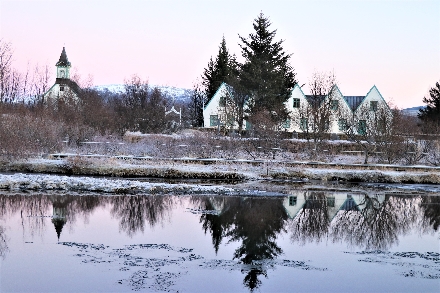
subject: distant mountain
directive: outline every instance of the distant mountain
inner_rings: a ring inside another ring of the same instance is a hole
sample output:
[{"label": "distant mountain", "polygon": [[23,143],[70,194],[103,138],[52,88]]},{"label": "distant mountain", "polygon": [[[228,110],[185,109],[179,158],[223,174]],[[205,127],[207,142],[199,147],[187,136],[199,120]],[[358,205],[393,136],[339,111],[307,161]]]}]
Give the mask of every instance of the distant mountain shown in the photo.
[{"label": "distant mountain", "polygon": [[[149,85],[151,89],[152,88],[157,88],[161,90],[161,92],[171,99],[173,99],[178,102],[188,102],[190,99],[192,91],[191,89],[173,87],[171,86],[163,86]],[[105,92],[106,91],[108,91],[114,93],[121,93],[125,92],[125,86],[122,84],[112,84],[108,85],[103,85],[95,86],[94,89]]]},{"label": "distant mountain", "polygon": [[424,108],[426,106],[417,106],[415,107],[403,109],[402,110],[403,113],[410,116],[417,116],[417,113],[418,115],[420,109]]}]

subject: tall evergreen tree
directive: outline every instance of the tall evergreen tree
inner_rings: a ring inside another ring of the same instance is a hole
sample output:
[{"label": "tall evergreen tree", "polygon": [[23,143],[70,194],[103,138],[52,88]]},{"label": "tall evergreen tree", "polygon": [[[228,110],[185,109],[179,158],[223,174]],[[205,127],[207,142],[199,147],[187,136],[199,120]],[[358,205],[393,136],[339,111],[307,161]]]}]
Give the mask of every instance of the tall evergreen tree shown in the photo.
[{"label": "tall evergreen tree", "polygon": [[219,51],[217,56],[215,60],[211,57],[209,62],[207,68],[205,68],[202,77],[202,83],[205,88],[205,94],[208,101],[209,101],[223,82],[229,83],[228,81],[236,72],[237,64],[234,56],[230,54],[226,46],[226,42],[224,36],[219,47]]},{"label": "tall evergreen tree", "polygon": [[277,121],[282,121],[287,118],[288,113],[283,103],[289,98],[291,91],[297,82],[295,73],[293,68],[289,63],[291,55],[285,53],[282,46],[283,40],[275,42],[276,30],[272,31],[268,30],[272,22],[261,13],[254,21],[253,27],[256,32],[247,38],[240,36],[241,42],[240,46],[242,50],[242,54],[245,59],[245,63],[241,66],[240,77],[243,86],[247,89],[250,100],[249,107],[250,116],[258,112],[263,111],[270,113],[273,119]]},{"label": "tall evergreen tree", "polygon": [[426,107],[419,110],[418,117],[426,124],[430,124],[433,126],[440,127],[440,85],[438,81],[435,86],[436,87],[431,88],[429,92],[431,97],[423,97],[423,101],[426,105]]}]

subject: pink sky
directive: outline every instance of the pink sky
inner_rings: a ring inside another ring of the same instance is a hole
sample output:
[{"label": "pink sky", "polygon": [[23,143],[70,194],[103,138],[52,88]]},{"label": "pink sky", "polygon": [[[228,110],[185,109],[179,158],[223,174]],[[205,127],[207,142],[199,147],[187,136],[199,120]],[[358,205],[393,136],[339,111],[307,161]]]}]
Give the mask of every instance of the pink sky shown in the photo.
[{"label": "pink sky", "polygon": [[64,1],[60,0],[44,1],[15,1],[1,0],[0,5],[0,38],[11,43],[14,49],[14,65],[24,71],[27,63],[51,66],[55,77],[55,64],[64,45],[69,59],[82,76],[92,75],[95,85],[122,83],[135,73],[153,84],[191,88],[206,67],[210,57],[216,55],[223,35],[231,52],[241,57],[238,34],[245,36],[253,32],[252,23],[261,11],[271,19],[273,29],[277,29],[277,38],[285,40],[284,44],[285,52],[294,53],[291,60],[300,84],[307,84],[314,71],[333,71],[338,79],[340,89],[344,95],[365,95],[373,85],[377,86],[384,98],[402,108],[423,105],[422,98],[440,77],[440,1],[284,1],[278,0],[264,1],[250,0],[230,1],[198,0],[102,1],[90,0]]}]

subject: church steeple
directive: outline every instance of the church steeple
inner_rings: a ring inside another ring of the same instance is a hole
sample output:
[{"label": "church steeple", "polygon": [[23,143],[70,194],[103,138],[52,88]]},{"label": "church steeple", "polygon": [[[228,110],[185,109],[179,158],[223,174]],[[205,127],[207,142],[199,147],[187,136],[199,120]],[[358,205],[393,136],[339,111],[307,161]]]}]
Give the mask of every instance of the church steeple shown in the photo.
[{"label": "church steeple", "polygon": [[61,233],[62,230],[65,223],[66,223],[66,219],[64,218],[53,218],[52,221],[55,227],[55,230],[57,234],[58,241],[59,241]]},{"label": "church steeple", "polygon": [[70,77],[70,70],[71,64],[68,60],[67,55],[65,49],[65,47],[64,46],[58,62],[56,63],[57,71],[57,78],[69,79]]}]

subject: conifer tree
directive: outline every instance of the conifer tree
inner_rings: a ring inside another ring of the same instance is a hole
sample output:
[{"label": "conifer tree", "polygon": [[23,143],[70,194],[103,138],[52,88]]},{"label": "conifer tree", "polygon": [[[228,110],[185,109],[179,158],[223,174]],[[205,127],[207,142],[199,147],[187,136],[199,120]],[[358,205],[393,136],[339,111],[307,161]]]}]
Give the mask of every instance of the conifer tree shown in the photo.
[{"label": "conifer tree", "polygon": [[426,107],[419,110],[418,116],[424,123],[435,127],[436,128],[440,127],[440,85],[438,81],[435,86],[436,87],[431,88],[429,92],[431,97],[423,97],[423,101],[426,105]]},{"label": "conifer tree", "polygon": [[283,40],[275,41],[276,30],[272,31],[269,29],[271,22],[261,12],[257,19],[254,20],[253,27],[256,33],[250,34],[248,38],[240,37],[242,43],[240,45],[245,62],[241,67],[240,74],[240,79],[247,91],[250,99],[249,104],[249,115],[251,116],[256,113],[262,111],[270,114],[275,121],[282,121],[286,119],[288,114],[283,103],[289,98],[292,89],[296,83],[296,74],[293,68],[289,63],[291,55],[285,53],[282,46]]},{"label": "conifer tree", "polygon": [[228,50],[226,46],[226,42],[224,36],[219,47],[219,51],[217,56],[215,60],[211,57],[209,62],[207,68],[205,68],[202,77],[202,83],[205,89],[205,94],[208,102],[212,97],[223,82],[228,83],[228,81],[236,72],[237,65],[236,64],[235,56],[231,55]]}]

